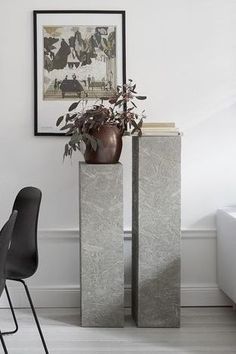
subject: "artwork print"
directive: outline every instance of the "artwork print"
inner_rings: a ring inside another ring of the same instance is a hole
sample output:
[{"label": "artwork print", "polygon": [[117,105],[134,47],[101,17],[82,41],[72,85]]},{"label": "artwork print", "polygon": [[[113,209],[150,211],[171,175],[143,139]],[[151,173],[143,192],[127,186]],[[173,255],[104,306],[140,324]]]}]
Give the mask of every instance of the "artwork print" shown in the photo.
[{"label": "artwork print", "polygon": [[58,117],[66,113],[73,102],[80,101],[79,106],[86,103],[86,107],[91,107],[99,102],[101,97],[109,97],[115,92],[117,85],[122,85],[126,82],[125,73],[125,11],[75,10],[37,10],[33,11],[34,22],[34,135],[66,135],[56,124]]},{"label": "artwork print", "polygon": [[110,95],[116,86],[116,26],[88,26],[43,26],[43,33],[44,46],[43,97],[44,100],[61,100],[73,97],[85,97],[92,99],[103,96]]}]

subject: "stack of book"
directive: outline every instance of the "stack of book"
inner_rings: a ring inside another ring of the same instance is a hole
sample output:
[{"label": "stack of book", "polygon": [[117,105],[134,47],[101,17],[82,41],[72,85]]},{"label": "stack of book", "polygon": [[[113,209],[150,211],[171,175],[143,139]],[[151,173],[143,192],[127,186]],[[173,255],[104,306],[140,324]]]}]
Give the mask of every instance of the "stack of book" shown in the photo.
[{"label": "stack of book", "polygon": [[156,123],[152,122],[154,123],[143,123],[142,128],[142,135],[179,135],[180,133],[178,128],[176,127],[174,122],[160,122]]}]

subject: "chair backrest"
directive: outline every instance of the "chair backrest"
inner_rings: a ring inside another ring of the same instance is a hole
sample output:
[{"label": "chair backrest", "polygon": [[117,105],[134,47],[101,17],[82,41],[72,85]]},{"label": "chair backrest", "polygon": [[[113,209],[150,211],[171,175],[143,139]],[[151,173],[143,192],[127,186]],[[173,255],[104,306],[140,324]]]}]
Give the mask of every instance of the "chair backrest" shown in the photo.
[{"label": "chair backrest", "polygon": [[17,211],[15,210],[14,209],[9,219],[5,224],[1,230],[0,233],[0,297],[2,293],[5,285],[5,269],[7,257],[8,252],[13,231],[17,216]]},{"label": "chair backrest", "polygon": [[23,262],[26,260],[31,260],[31,272],[32,270],[32,264],[34,267],[34,271],[36,271],[38,264],[37,230],[39,210],[41,201],[42,195],[41,191],[37,188],[33,187],[25,187],[19,191],[16,197],[13,208],[18,211],[18,216],[14,228],[12,238],[11,246],[9,252],[9,257],[14,261],[14,257],[20,258]]}]

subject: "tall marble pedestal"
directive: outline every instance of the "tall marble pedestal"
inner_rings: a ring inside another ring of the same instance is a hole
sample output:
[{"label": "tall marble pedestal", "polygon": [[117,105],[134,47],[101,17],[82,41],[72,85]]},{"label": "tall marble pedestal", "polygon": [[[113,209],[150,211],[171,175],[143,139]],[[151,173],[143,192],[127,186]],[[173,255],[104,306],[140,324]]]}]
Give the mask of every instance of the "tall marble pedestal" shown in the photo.
[{"label": "tall marble pedestal", "polygon": [[133,137],[133,287],[132,310],[137,326],[142,327],[180,327],[180,181],[181,136],[144,136],[142,137]]},{"label": "tall marble pedestal", "polygon": [[123,233],[123,195],[122,164],[98,165],[79,163],[79,187],[80,215],[80,260],[81,264],[80,275],[81,303],[81,325],[87,327],[123,327],[124,321],[124,269],[123,242],[124,238]]}]

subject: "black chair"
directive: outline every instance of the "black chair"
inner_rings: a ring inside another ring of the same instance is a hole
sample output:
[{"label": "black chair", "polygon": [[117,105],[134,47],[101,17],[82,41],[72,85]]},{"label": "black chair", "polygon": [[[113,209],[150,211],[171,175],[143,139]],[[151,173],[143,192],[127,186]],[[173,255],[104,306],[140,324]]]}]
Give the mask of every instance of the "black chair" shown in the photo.
[{"label": "black chair", "polygon": [[[13,280],[22,283],[24,287],[37,327],[40,335],[45,352],[49,354],[42,332],[28,288],[23,279],[29,278],[36,272],[38,265],[37,229],[39,211],[42,194],[39,189],[32,187],[25,187],[17,194],[14,204],[13,209],[18,210],[18,215],[13,232],[11,246],[8,253],[6,265],[6,279]],[[16,327],[14,331],[4,332],[1,334],[14,334],[18,329],[18,325],[7,287],[5,286],[7,296],[15,324]]]},{"label": "black chair", "polygon": [[[0,297],[4,289],[5,283],[5,279],[6,275],[5,272],[7,256],[10,243],[12,236],[13,230],[15,223],[17,215],[17,211],[15,210],[14,210],[11,215],[9,219],[5,224],[0,232]],[[4,352],[4,353],[8,353],[2,334],[1,330],[0,333],[0,339]]]}]

